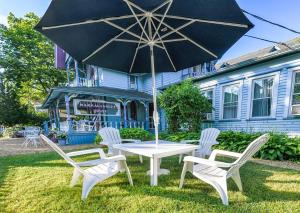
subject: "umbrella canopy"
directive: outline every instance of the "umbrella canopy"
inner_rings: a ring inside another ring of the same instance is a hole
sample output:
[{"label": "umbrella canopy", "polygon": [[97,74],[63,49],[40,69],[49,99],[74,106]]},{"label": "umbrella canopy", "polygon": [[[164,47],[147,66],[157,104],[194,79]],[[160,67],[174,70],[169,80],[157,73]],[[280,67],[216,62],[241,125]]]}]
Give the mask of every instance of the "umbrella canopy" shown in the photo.
[{"label": "umbrella canopy", "polygon": [[[106,0],[52,0],[46,13],[35,28],[45,35],[77,60],[85,63],[130,73],[144,73],[151,72],[155,78],[155,70],[158,72],[177,71],[219,58],[241,37],[253,26],[240,9],[235,0]],[[158,119],[156,103],[156,92],[155,79],[153,80],[154,121],[156,133],[156,139],[158,142]]]}]

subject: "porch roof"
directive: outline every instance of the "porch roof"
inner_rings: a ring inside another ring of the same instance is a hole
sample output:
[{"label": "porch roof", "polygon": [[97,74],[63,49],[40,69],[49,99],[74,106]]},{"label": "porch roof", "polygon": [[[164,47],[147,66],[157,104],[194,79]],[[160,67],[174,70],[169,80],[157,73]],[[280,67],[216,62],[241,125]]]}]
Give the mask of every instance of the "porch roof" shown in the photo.
[{"label": "porch roof", "polygon": [[63,95],[67,94],[68,95],[82,95],[103,96],[110,97],[120,99],[134,100],[147,101],[152,101],[152,95],[134,90],[119,89],[117,88],[106,87],[100,86],[102,87],[62,87],[52,88],[49,93],[41,108],[45,109],[49,108],[52,104],[56,102],[57,99],[63,98]]}]

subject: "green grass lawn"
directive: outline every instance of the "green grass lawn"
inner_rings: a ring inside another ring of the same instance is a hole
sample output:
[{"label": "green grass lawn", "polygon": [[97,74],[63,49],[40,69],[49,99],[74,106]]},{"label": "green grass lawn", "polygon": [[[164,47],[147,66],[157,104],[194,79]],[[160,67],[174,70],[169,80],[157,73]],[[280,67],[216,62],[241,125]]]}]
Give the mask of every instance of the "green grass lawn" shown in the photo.
[{"label": "green grass lawn", "polygon": [[229,206],[223,206],[217,192],[209,185],[204,183],[188,174],[184,188],[180,190],[178,186],[182,165],[178,165],[178,158],[168,158],[162,161],[162,167],[171,169],[171,176],[159,176],[159,187],[149,187],[149,177],[145,174],[149,167],[149,161],[145,160],[144,164],[140,164],[137,157],[129,157],[127,161],[133,177],[134,186],[129,186],[125,172],[121,173],[95,186],[86,201],[81,201],[81,183],[72,188],[68,187],[72,172],[72,167],[67,164],[56,153],[42,153],[44,154],[24,155],[0,158],[0,212],[153,212],[173,212],[177,211],[190,212],[300,212],[300,172],[270,167],[251,163],[247,163],[241,170],[241,176],[244,188],[244,193],[239,192],[233,182],[229,180]]}]

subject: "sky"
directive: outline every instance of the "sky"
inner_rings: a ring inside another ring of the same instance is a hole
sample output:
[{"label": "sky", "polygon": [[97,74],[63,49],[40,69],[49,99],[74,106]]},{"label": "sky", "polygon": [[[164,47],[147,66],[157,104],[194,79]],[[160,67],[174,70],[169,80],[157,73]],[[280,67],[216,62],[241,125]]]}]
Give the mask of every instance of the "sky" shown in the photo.
[{"label": "sky", "polygon": [[[272,21],[289,27],[298,31],[300,31],[300,0],[236,0],[240,7],[243,9],[260,16]],[[52,0],[0,0],[0,23],[6,23],[6,18],[9,12],[11,12],[19,17],[29,12],[33,12],[40,16],[44,14],[51,1]],[[299,35],[269,24],[262,22],[251,17],[248,17],[255,26],[248,34],[251,35],[264,38],[271,40],[283,42],[300,36]],[[243,37],[232,47],[227,51],[220,61],[225,61],[256,50],[272,45],[272,44],[250,38]]]}]

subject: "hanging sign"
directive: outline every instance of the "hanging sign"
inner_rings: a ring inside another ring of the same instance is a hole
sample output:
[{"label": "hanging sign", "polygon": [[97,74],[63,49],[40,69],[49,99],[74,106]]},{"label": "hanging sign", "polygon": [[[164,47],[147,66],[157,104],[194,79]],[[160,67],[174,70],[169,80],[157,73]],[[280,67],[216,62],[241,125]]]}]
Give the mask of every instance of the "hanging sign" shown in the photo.
[{"label": "hanging sign", "polygon": [[100,100],[89,100],[75,99],[73,100],[74,108],[74,114],[77,115],[94,115],[113,116],[120,116],[120,103],[114,102],[108,102]]}]

